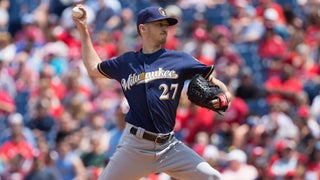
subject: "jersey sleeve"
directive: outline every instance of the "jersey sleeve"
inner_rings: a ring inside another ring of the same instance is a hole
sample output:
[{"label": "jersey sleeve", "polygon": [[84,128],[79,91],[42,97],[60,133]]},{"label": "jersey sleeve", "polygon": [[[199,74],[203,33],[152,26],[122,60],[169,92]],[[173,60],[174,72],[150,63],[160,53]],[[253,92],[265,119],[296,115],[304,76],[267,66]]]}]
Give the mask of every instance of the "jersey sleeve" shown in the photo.
[{"label": "jersey sleeve", "polygon": [[134,54],[133,52],[129,52],[120,56],[107,60],[105,60],[101,62],[97,65],[97,68],[100,73],[106,77],[110,79],[114,79],[119,81],[121,79],[121,75],[122,76],[128,72],[128,64],[130,64],[130,59],[133,59]]},{"label": "jersey sleeve", "polygon": [[97,65],[97,68],[100,73],[108,78],[112,79],[113,77],[114,72],[112,72],[112,69],[117,69],[118,65],[119,66],[117,62],[117,58],[112,58],[114,59],[106,60],[105,60],[101,62]]}]

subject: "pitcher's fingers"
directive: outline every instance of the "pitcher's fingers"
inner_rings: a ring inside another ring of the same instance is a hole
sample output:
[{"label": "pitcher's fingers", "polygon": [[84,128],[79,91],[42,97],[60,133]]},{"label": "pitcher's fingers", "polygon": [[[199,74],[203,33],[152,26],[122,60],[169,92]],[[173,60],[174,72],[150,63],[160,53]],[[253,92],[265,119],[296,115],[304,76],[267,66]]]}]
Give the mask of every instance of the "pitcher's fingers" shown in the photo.
[{"label": "pitcher's fingers", "polygon": [[220,107],[220,103],[219,103],[218,99],[214,99],[213,101],[212,99],[213,107],[215,108],[219,108]]}]

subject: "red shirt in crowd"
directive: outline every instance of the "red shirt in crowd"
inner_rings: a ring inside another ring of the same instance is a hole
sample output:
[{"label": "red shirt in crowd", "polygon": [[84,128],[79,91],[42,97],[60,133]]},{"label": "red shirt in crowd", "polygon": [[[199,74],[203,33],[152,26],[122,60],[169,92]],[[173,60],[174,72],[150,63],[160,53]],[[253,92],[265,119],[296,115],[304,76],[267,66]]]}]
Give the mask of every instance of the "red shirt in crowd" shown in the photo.
[{"label": "red shirt in crowd", "polygon": [[195,135],[200,131],[205,131],[209,133],[212,131],[214,116],[215,118],[215,113],[212,111],[208,110],[208,109],[197,106],[192,106],[187,109],[183,110],[178,110],[177,113],[175,131],[181,131],[185,134],[183,134],[184,138],[183,140],[188,144],[193,144],[195,140]]},{"label": "red shirt in crowd", "polygon": [[258,5],[256,8],[256,16],[259,17],[263,17],[264,15],[264,11],[269,8],[273,9],[277,12],[278,18],[278,20],[277,21],[282,24],[285,24],[286,22],[286,18],[285,18],[283,9],[281,5],[277,3],[272,0],[260,0],[262,4]]},{"label": "red shirt in crowd", "polygon": [[1,89],[0,90],[0,116],[2,112],[10,113],[14,111],[15,111],[16,107],[14,100],[7,92]]},{"label": "red shirt in crowd", "polygon": [[[218,118],[222,118],[222,121],[219,122],[224,123],[225,123],[229,125],[236,124],[242,124],[245,120],[245,119],[249,112],[249,109],[246,103],[243,99],[238,97],[234,97],[229,106],[227,111],[223,113],[223,116],[218,116]],[[219,128],[219,126],[217,125],[215,125],[215,129]]]},{"label": "red shirt in crowd", "polygon": [[24,141],[16,142],[10,141],[6,141],[2,146],[0,149],[0,155],[6,159],[10,161],[11,160],[17,155],[20,154],[25,159],[32,159],[33,157],[33,149],[31,145],[28,142]]},{"label": "red shirt in crowd", "polygon": [[306,32],[304,35],[305,40],[306,44],[310,47],[314,47],[318,45],[319,40],[319,36],[320,26],[316,25],[311,25],[307,27]]},{"label": "red shirt in crowd", "polygon": [[290,102],[294,102],[294,97],[290,98],[291,97],[286,97],[281,94],[286,93],[291,93],[293,94],[301,92],[303,89],[302,81],[295,77],[292,77],[287,80],[283,81],[279,76],[271,76],[265,83],[265,88],[269,91],[274,91],[268,95],[266,99],[268,103],[269,103],[276,100],[289,100]]},{"label": "red shirt in crowd", "polygon": [[286,44],[284,40],[278,35],[274,35],[268,38],[266,38],[259,42],[258,52],[260,56],[260,57],[265,58],[282,57],[287,51]]},{"label": "red shirt in crowd", "polygon": [[306,60],[301,58],[297,53],[293,52],[292,52],[285,61],[285,63],[287,63],[293,66],[296,70],[297,77],[299,77],[304,80],[307,81],[317,77],[318,76],[320,76],[320,65],[319,65],[311,60]]}]

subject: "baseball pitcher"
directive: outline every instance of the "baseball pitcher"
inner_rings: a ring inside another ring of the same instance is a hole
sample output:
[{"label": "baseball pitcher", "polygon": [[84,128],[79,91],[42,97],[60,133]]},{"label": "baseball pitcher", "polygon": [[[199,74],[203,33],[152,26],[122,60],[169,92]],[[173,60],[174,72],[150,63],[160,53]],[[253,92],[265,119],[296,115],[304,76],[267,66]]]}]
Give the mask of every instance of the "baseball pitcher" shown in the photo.
[{"label": "baseball pitcher", "polygon": [[177,18],[168,17],[164,9],[157,6],[148,7],[140,11],[137,17],[137,29],[142,41],[142,48],[138,51],[127,52],[117,57],[107,60],[101,60],[94,50],[86,21],[86,10],[80,3],[78,7],[85,13],[81,18],[72,17],[81,36],[83,62],[89,75],[93,77],[103,77],[116,80],[120,83],[124,94],[129,104],[130,109],[126,116],[126,126],[116,151],[100,176],[99,180],[136,180],[149,174],[163,172],[177,179],[186,180],[216,180],[221,179],[220,173],[209,165],[206,161],[181,141],[176,139],[173,131],[176,117],[176,111],[185,81],[190,80],[188,91],[189,99],[196,104],[221,113],[226,110],[231,99],[231,94],[227,89],[226,85],[212,75],[214,66],[206,66],[190,55],[182,51],[169,50],[162,47],[167,38],[168,27],[178,24]]}]

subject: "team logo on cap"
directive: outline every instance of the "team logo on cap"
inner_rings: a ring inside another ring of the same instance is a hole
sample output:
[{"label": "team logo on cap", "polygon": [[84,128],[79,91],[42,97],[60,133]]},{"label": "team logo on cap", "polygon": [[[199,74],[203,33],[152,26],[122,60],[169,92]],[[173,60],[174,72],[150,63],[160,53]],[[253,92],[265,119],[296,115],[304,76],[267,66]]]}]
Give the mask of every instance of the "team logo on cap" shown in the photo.
[{"label": "team logo on cap", "polygon": [[166,16],[166,14],[165,10],[161,7],[158,9],[159,12],[162,16]]}]

